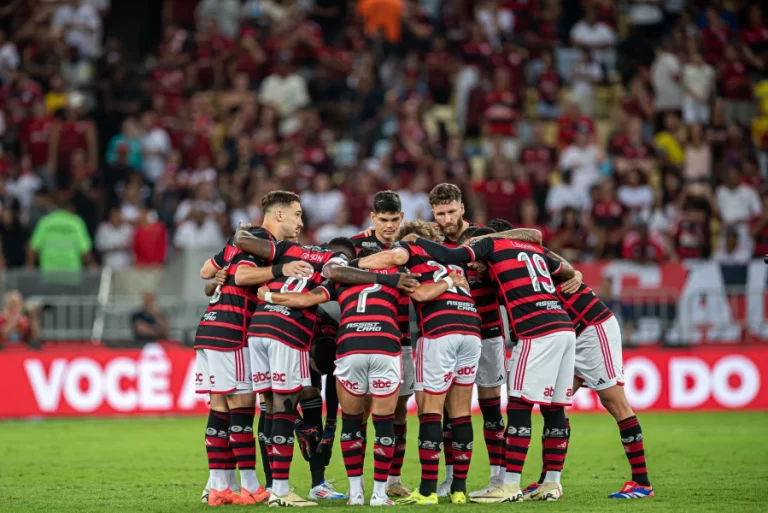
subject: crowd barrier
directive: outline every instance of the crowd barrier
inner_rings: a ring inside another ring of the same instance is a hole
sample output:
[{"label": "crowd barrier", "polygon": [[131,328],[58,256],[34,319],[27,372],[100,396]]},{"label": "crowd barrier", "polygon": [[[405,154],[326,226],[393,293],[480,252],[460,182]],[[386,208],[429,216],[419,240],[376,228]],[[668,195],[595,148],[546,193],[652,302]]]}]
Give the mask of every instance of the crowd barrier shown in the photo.
[{"label": "crowd barrier", "polygon": [[[163,415],[201,415],[207,410],[207,397],[194,392],[194,351],[174,343],[145,345],[143,349],[110,349],[93,345],[72,347],[65,344],[41,351],[19,349],[0,352],[0,371],[7,384],[5,396],[0,403],[0,419],[14,418]],[[624,352],[625,389],[631,405],[639,411],[700,410],[722,410],[737,409],[768,410],[768,389],[761,386],[768,378],[768,347],[752,346],[709,346],[692,350],[648,348]],[[596,411],[601,408],[593,391],[583,390],[575,394],[573,410]]]}]

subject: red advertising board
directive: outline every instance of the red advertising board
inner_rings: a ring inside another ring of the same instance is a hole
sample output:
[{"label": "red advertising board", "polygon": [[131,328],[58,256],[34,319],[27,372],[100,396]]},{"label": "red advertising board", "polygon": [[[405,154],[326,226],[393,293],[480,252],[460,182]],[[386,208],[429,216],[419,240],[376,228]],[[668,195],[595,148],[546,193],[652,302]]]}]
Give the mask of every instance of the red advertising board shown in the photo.
[{"label": "red advertising board", "polygon": [[[139,350],[117,350],[95,347],[87,349],[62,347],[43,351],[16,350],[0,352],[0,370],[7,384],[6,393],[0,404],[0,418],[184,414],[203,414],[207,408],[207,396],[194,394],[194,351],[174,344],[150,344]],[[719,346],[698,348],[690,351],[653,348],[625,352],[625,387],[630,403],[639,411],[752,409],[768,411],[768,389],[761,386],[768,378],[768,347],[734,348]],[[583,390],[575,395],[573,410],[596,412],[600,407],[592,391]]]}]

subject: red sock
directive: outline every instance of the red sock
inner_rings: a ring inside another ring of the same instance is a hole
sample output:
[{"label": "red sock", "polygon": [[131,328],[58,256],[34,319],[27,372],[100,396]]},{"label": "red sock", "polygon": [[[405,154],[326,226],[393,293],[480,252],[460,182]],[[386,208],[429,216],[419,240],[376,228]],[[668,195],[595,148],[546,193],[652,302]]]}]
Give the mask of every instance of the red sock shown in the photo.
[{"label": "red sock", "polygon": [[341,439],[340,444],[345,467],[348,477],[362,476],[363,470],[363,443],[362,438],[358,435],[361,431],[362,414],[350,415],[342,412],[342,420]]},{"label": "red sock", "polygon": [[427,496],[436,492],[439,466],[440,452],[440,444],[443,443],[440,422],[442,417],[438,414],[424,414],[419,416],[420,427],[419,434],[419,457],[421,465],[421,482],[419,490],[421,494]]},{"label": "red sock", "polygon": [[210,410],[206,429],[205,442],[209,470],[228,470],[235,469],[236,465],[235,456],[230,446],[228,434],[230,421],[230,413]]},{"label": "red sock", "polygon": [[297,416],[296,412],[290,413],[274,413],[272,424],[272,471],[273,481],[278,480],[288,481],[294,449],[294,429]]},{"label": "red sock", "polygon": [[373,423],[375,432],[374,445],[374,481],[382,482],[386,482],[390,473],[390,469],[394,452],[395,439],[394,426],[394,415],[386,415],[380,416],[376,415],[372,415]]},{"label": "red sock", "polygon": [[636,416],[633,416],[618,422],[621,440],[628,460],[630,464],[632,473],[632,480],[641,485],[650,486],[644,452],[644,444],[642,430]]},{"label": "red sock", "polygon": [[444,446],[445,464],[447,466],[453,466],[454,462],[453,461],[452,434],[450,421],[446,410],[444,413],[444,420],[442,428],[442,433]]},{"label": "red sock", "polygon": [[471,463],[473,440],[473,430],[471,420],[471,416],[465,416],[451,419],[454,470],[453,479],[451,486],[451,492],[461,491],[466,493],[466,481],[469,468]]},{"label": "red sock", "polygon": [[532,405],[521,400],[510,397],[507,407],[508,423],[506,438],[506,470],[507,474],[522,474],[523,468],[531,440],[531,415]]},{"label": "red sock", "polygon": [[248,470],[255,469],[256,461],[256,445],[253,431],[254,413],[254,408],[235,408],[231,410],[229,434],[230,438],[230,442],[239,470]]}]

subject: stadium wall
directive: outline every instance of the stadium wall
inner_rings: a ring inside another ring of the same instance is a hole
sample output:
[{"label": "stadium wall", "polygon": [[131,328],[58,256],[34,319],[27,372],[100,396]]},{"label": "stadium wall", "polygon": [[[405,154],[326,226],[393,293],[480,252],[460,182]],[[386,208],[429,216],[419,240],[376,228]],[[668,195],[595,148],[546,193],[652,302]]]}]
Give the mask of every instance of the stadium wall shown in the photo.
[{"label": "stadium wall", "polygon": [[[162,415],[202,415],[206,410],[207,396],[194,394],[194,352],[175,343],[146,345],[143,349],[123,350],[95,347],[86,352],[63,345],[43,352],[19,349],[0,352],[0,369],[6,385],[6,395],[0,403],[0,418]],[[702,410],[726,410],[735,409],[768,410],[768,388],[762,386],[768,379],[768,348],[716,346],[689,350],[645,348],[625,352],[625,385],[630,404],[639,411]],[[601,408],[593,392],[585,390],[576,393],[573,409],[579,411],[596,411]]]}]

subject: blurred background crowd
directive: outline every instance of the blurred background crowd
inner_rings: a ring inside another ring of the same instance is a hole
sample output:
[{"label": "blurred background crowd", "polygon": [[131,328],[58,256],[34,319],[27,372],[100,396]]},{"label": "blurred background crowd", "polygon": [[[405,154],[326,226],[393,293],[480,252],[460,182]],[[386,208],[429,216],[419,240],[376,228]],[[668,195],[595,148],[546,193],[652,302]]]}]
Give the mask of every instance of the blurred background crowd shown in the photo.
[{"label": "blurred background crowd", "polygon": [[[54,270],[106,265],[116,269],[164,265],[183,249],[221,246],[240,220],[260,221],[259,197],[274,189],[288,189],[301,193],[306,214],[304,240],[317,243],[367,227],[373,193],[384,188],[399,191],[407,220],[432,217],[426,194],[434,184],[447,181],[463,188],[468,219],[480,223],[498,217],[543,230],[546,244],[572,260],[626,258],[644,263],[707,257],[734,264],[768,252],[768,82],[763,80],[768,62],[768,28],[763,3],[740,0],[168,0],[137,3],[111,0],[6,0],[0,7],[0,233],[4,266]],[[124,18],[128,3],[134,17]]]}]

